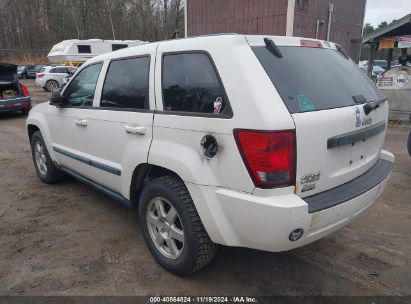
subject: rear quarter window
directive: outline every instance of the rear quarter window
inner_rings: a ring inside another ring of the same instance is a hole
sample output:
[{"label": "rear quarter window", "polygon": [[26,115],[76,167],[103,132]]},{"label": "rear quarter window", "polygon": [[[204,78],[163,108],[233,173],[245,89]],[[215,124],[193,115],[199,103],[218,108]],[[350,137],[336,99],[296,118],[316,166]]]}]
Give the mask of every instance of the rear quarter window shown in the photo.
[{"label": "rear quarter window", "polygon": [[194,52],[167,54],[163,55],[162,82],[164,111],[183,112],[205,114],[212,116],[222,114],[228,117],[232,116],[231,109],[229,106],[226,94],[210,56],[204,52]]},{"label": "rear quarter window", "polygon": [[255,54],[282,98],[290,113],[297,113],[329,109],[355,105],[354,96],[363,95],[368,102],[374,100],[384,97],[368,78],[357,66],[352,60],[348,60],[337,50],[321,48],[299,47],[284,46],[279,48],[283,56],[282,58],[278,58],[271,53],[265,46],[257,46],[252,48]]}]

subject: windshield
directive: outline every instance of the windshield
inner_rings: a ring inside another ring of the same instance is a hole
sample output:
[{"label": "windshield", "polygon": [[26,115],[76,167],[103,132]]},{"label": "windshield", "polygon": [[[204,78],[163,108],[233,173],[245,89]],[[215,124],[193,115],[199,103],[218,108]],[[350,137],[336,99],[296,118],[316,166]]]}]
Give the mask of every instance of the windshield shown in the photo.
[{"label": "windshield", "polygon": [[297,113],[335,108],[355,105],[354,96],[363,95],[366,101],[371,101],[384,97],[375,87],[365,74],[362,72],[352,60],[348,60],[339,52],[333,49],[285,46],[279,47],[283,57],[279,59],[275,56],[264,46],[251,47],[264,68],[278,92],[282,98],[290,113]]}]

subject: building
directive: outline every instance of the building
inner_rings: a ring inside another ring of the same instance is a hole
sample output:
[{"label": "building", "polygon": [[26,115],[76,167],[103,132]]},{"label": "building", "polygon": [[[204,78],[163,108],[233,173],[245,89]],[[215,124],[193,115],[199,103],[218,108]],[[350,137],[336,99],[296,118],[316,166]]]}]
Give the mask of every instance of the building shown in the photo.
[{"label": "building", "polygon": [[361,45],[361,40],[366,0],[186,0],[186,36],[194,36],[219,33],[259,34],[274,35],[284,35],[323,39],[341,44],[354,60],[358,62]]}]

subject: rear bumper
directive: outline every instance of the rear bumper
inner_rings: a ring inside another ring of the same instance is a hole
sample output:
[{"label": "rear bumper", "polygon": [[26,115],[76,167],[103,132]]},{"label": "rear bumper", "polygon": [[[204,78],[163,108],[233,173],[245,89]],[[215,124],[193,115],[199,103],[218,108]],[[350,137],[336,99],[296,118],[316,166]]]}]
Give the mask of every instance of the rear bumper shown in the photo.
[{"label": "rear bumper", "polygon": [[0,112],[12,111],[16,111],[24,109],[30,109],[31,107],[31,102],[30,97],[17,97],[19,98],[14,98],[0,99]]},{"label": "rear bumper", "polygon": [[[303,199],[292,193],[266,197],[220,188],[187,184],[205,228],[213,241],[224,245],[246,247],[275,252],[288,250],[308,244],[325,236],[348,224],[369,207],[380,195],[387,184],[392,169],[391,165],[389,171],[378,181],[365,191],[341,203],[316,212],[309,212],[309,204]],[[290,241],[289,236],[296,229],[303,229],[304,233],[301,238],[295,241]],[[379,159],[393,163],[394,157],[390,152],[382,151]]]},{"label": "rear bumper", "polygon": [[45,85],[45,80],[42,78],[36,78],[35,81],[35,85],[40,87],[44,87]]}]

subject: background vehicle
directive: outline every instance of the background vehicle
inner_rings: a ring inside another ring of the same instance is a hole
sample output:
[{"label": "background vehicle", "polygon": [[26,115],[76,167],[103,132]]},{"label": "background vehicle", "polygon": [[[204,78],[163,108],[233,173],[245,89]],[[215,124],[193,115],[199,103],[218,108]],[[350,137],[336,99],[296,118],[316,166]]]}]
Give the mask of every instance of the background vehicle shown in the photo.
[{"label": "background vehicle", "polygon": [[39,177],[45,184],[59,181],[63,172],[71,175],[129,206],[138,206],[139,223],[148,248],[159,263],[172,272],[186,274],[196,271],[212,260],[218,244],[272,251],[290,250],[317,240],[348,224],[369,207],[383,191],[393,167],[394,156],[383,149],[388,117],[388,104],[385,98],[338,45],[324,41],[294,37],[219,35],[151,43],[98,56],[86,62],[61,92],[53,92],[50,102],[35,106],[27,121],[33,159]]},{"label": "background vehicle", "polygon": [[0,112],[11,111],[21,111],[26,116],[31,108],[31,102],[28,90],[23,84],[19,83],[17,75],[17,66],[12,64],[0,64]]},{"label": "background vehicle", "polygon": [[36,75],[36,82],[35,80],[36,85],[41,87],[48,91],[55,91],[62,87],[64,83],[64,79],[68,76],[74,75],[76,68],[65,66],[48,66],[41,69]]},{"label": "background vehicle", "polygon": [[17,74],[19,78],[25,79],[30,78],[35,78],[35,75],[34,66],[30,65],[24,65],[22,66],[18,66],[17,70]]},{"label": "background vehicle", "polygon": [[110,40],[92,39],[84,40],[72,39],[70,40],[65,40],[53,46],[48,55],[49,61],[55,63],[59,62],[80,64],[93,57],[102,54],[115,51],[120,49],[147,43],[139,40]]}]

